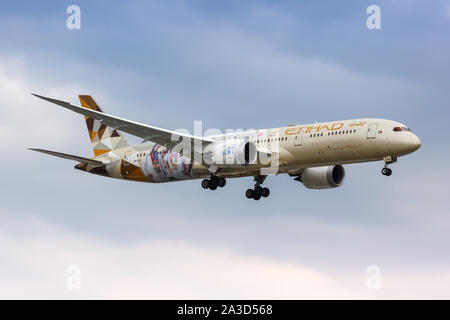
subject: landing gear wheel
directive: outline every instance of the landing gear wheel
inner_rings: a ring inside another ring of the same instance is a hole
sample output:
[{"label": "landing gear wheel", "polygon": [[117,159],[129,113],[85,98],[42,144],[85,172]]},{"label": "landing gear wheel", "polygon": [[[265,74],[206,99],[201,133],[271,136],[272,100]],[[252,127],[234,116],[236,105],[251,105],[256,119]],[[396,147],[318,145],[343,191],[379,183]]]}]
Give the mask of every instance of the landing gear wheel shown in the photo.
[{"label": "landing gear wheel", "polygon": [[213,179],[211,179],[209,183],[209,189],[212,190],[216,190],[218,185],[217,182],[217,180]]},{"label": "landing gear wheel", "polygon": [[382,172],[382,174],[386,176],[390,176],[392,174],[392,170],[389,168],[385,168],[387,167],[383,168],[381,172]]},{"label": "landing gear wheel", "polygon": [[258,200],[260,199],[262,195],[262,191],[263,189],[259,186],[255,186],[253,194],[253,198],[254,200]]},{"label": "landing gear wheel", "polygon": [[387,171],[386,176],[390,176],[392,173],[392,169],[388,168]]},{"label": "landing gear wheel", "polygon": [[254,198],[253,197],[254,193],[253,189],[248,189],[245,194],[248,199]]},{"label": "landing gear wheel", "polygon": [[253,196],[254,201],[255,200],[259,200],[261,198],[261,194],[259,193],[254,193]]},{"label": "landing gear wheel", "polygon": [[201,183],[201,185],[204,189],[208,189],[210,184],[210,183],[209,179],[203,179]]},{"label": "landing gear wheel", "polygon": [[262,197],[268,197],[270,193],[270,190],[268,188],[264,187],[263,189],[262,187],[262,194],[261,192]]},{"label": "landing gear wheel", "polygon": [[218,178],[217,181],[217,185],[220,187],[224,187],[226,184],[226,179],[221,177],[222,178]]}]

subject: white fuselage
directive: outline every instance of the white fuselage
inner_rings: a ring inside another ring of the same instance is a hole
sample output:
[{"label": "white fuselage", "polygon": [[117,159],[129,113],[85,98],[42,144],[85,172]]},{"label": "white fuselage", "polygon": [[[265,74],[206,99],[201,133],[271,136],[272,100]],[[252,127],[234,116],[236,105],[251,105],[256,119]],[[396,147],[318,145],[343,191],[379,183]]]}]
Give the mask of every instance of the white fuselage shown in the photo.
[{"label": "white fuselage", "polygon": [[249,134],[248,132],[234,135],[237,139],[248,136],[259,148],[279,152],[280,166],[284,171],[300,169],[310,167],[381,160],[385,157],[391,156],[396,157],[410,153],[418,149],[421,143],[417,136],[410,131],[393,131],[395,127],[408,128],[403,124],[391,120],[379,119],[356,119],[303,125],[293,125],[286,127],[254,131]]},{"label": "white fuselage", "polygon": [[[207,137],[215,141],[249,141],[255,144],[257,148],[277,158],[275,173],[285,173],[296,175],[306,168],[351,163],[383,160],[387,157],[395,158],[412,152],[418,149],[421,144],[420,139],[404,125],[398,122],[384,119],[355,119],[302,125],[291,125],[286,127],[248,131]],[[207,166],[195,163],[191,165],[189,159],[156,144],[145,143],[140,145],[116,150],[95,158],[109,163],[101,170],[92,170],[92,166],[85,166],[79,169],[116,178],[149,182],[162,182],[204,178],[212,175]],[[255,176],[260,174],[261,168],[273,166],[274,162],[267,164],[256,163],[251,165],[223,167],[217,171],[217,176],[229,177]]]}]

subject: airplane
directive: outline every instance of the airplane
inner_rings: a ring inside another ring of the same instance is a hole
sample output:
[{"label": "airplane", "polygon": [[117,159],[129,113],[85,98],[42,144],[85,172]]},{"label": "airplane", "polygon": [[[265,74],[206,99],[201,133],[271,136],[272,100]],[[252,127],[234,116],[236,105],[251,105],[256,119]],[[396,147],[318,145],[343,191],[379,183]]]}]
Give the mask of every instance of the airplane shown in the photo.
[{"label": "airplane", "polygon": [[[255,184],[244,193],[247,198],[257,200],[270,195],[270,189],[262,186],[268,175],[287,174],[311,189],[322,189],[337,188],[343,184],[345,175],[344,164],[348,164],[375,161],[385,161],[381,173],[385,176],[391,176],[392,170],[388,165],[397,162],[398,157],[414,152],[421,147],[421,140],[405,125],[396,121],[372,118],[356,119],[300,125],[294,124],[278,128],[242,131],[205,136],[198,136],[164,129],[128,120],[104,113],[90,95],[79,95],[81,106],[73,105],[67,102],[33,94],[32,95],[78,113],[84,115],[95,157],[84,157],[42,149],[30,148],[32,150],[58,157],[78,161],[74,168],[90,173],[108,177],[133,181],[157,183],[197,179],[202,179],[201,186],[205,189],[213,190],[224,187],[228,178],[253,177]],[[141,144],[135,145],[128,142],[121,131],[143,139]]]}]

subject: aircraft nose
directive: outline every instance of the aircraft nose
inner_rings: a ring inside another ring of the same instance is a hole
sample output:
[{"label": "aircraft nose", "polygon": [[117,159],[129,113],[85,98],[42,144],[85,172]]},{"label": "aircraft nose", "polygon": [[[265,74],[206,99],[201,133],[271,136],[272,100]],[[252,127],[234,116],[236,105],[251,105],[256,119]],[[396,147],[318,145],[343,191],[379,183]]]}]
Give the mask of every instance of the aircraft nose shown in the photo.
[{"label": "aircraft nose", "polygon": [[408,145],[412,152],[420,148],[421,146],[421,142],[419,138],[414,134],[411,134],[411,135],[408,141]]}]

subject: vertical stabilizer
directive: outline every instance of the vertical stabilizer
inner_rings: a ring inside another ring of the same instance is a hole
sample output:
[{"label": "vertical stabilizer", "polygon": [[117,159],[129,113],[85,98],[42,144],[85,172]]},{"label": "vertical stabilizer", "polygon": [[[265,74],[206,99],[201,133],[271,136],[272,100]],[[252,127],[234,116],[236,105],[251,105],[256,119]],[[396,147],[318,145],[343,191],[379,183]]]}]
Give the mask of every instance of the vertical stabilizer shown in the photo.
[{"label": "vertical stabilizer", "polygon": [[[117,130],[113,128],[104,125],[98,120],[85,116],[85,118],[93,150],[96,157],[113,150],[118,149],[129,146],[129,144],[124,136]],[[83,107],[97,111],[102,112],[100,108],[94,100],[90,95],[79,95],[80,102]]]}]

